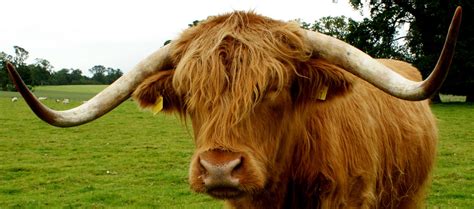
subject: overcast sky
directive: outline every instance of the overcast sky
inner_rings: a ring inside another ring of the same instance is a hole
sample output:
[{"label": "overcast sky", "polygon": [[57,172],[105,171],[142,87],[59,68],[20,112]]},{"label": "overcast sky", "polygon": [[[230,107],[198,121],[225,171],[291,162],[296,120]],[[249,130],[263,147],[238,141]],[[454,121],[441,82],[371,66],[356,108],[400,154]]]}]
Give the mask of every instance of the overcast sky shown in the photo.
[{"label": "overcast sky", "polygon": [[195,20],[201,20],[211,15],[216,15],[237,10],[253,10],[259,14],[281,20],[289,20],[300,19],[307,22],[312,22],[324,16],[335,16],[344,15],[358,20],[362,19],[361,13],[353,10],[346,0],[340,0],[335,3],[331,0],[199,0],[190,1],[178,0],[79,0],[74,1],[62,0],[5,0],[0,3],[1,10],[0,15],[1,24],[0,29],[0,50],[14,56],[13,45],[19,45],[31,53],[26,63],[33,63],[35,58],[43,58],[49,60],[56,71],[65,68],[81,69],[88,76],[88,70],[95,65],[118,68],[126,72],[143,58],[160,47],[167,40],[177,36]]}]

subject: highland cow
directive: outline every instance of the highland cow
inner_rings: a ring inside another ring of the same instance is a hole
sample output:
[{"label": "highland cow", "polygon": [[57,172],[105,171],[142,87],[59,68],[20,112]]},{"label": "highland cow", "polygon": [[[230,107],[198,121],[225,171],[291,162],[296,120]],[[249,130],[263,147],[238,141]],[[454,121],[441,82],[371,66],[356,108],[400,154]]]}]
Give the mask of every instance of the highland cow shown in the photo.
[{"label": "highland cow", "polygon": [[418,70],[406,62],[388,59],[374,59],[346,43],[320,33],[303,30],[295,23],[278,21],[250,12],[235,12],[209,18],[198,25],[184,31],[178,38],[148,57],[133,69],[95,97],[78,107],[63,111],[52,110],[41,104],[26,88],[11,64],[7,65],[12,78],[30,106],[39,117],[52,125],[66,127],[87,123],[103,115],[131,96],[143,107],[156,111],[173,112],[191,120],[196,148],[190,164],[189,180],[192,190],[225,200],[229,208],[417,208],[422,204],[432,169],[436,152],[437,131],[435,119],[430,110],[428,98],[438,90],[447,73],[452,57],[460,22],[461,9],[457,8],[443,51],[432,75],[423,82]]}]

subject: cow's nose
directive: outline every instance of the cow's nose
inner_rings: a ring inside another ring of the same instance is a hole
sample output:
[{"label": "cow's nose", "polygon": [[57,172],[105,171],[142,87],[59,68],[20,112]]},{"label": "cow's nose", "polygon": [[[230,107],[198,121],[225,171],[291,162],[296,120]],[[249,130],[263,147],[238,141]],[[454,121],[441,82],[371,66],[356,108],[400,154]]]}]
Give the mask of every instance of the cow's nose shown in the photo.
[{"label": "cow's nose", "polygon": [[218,151],[209,151],[200,155],[199,162],[203,170],[201,177],[203,181],[204,185],[208,191],[215,190],[226,190],[230,189],[235,188],[239,185],[239,179],[233,175],[237,172],[242,165],[242,156],[238,153]]}]

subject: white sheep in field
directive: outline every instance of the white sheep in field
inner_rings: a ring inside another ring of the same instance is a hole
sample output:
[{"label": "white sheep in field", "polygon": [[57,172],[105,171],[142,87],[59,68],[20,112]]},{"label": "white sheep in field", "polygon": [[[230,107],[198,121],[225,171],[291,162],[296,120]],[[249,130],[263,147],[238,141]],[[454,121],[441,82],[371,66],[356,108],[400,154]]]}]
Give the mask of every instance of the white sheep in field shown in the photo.
[{"label": "white sheep in field", "polygon": [[41,100],[46,100],[48,98],[46,97],[38,97],[38,100],[43,101]]},{"label": "white sheep in field", "polygon": [[16,97],[12,97],[11,100],[13,102],[17,102],[18,100],[18,98]]},{"label": "white sheep in field", "polygon": [[70,100],[69,99],[65,99],[61,102],[64,104],[69,104],[70,102]]}]

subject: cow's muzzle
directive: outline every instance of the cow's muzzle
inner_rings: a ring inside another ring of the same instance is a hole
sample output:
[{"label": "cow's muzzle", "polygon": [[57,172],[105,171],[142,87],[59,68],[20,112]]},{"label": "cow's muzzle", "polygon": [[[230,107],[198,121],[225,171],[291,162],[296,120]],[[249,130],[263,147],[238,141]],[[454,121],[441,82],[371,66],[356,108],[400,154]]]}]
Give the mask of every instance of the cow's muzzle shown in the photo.
[{"label": "cow's muzzle", "polygon": [[205,193],[213,197],[220,199],[237,199],[246,195],[250,195],[258,192],[264,190],[264,186],[267,179],[265,169],[260,166],[256,166],[261,164],[248,153],[227,150],[219,148],[220,149],[210,149],[196,153],[193,158],[190,169],[190,174],[189,178],[191,188],[195,191],[201,193]]},{"label": "cow's muzzle", "polygon": [[245,175],[244,171],[245,169],[244,159],[242,154],[235,152],[231,152],[219,150],[205,151],[199,155],[199,177],[202,181],[206,193],[214,197],[222,199],[235,198],[243,194],[243,193],[240,189],[240,181]]}]

